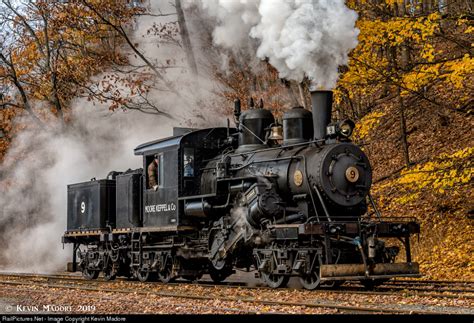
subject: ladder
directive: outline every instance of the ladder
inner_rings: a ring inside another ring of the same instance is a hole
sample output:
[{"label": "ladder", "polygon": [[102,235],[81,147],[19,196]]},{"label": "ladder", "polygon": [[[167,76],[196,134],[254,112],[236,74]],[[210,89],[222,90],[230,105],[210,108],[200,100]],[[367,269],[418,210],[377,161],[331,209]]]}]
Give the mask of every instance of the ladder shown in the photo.
[{"label": "ladder", "polygon": [[136,268],[140,268],[142,264],[142,233],[140,232],[132,232],[131,239],[131,261],[130,266]]}]

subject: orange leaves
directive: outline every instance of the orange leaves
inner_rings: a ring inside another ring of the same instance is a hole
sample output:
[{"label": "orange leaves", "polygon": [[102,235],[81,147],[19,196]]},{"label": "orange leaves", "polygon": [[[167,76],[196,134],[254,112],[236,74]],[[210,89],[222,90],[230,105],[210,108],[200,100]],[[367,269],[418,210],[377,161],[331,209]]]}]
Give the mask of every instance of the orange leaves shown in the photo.
[{"label": "orange leaves", "polygon": [[[281,117],[282,113],[292,106],[298,105],[302,105],[296,85],[291,83],[286,83],[279,78],[278,73],[271,65],[264,61],[258,62],[258,66],[245,65],[237,62],[232,58],[230,58],[226,72],[221,72],[219,68],[214,67],[214,77],[221,83],[227,87],[218,94],[226,98],[231,102],[238,98],[242,101],[242,109],[248,109],[251,96],[258,105],[261,98],[265,107],[271,110],[277,118]],[[229,106],[227,113],[230,113],[231,103]]]},{"label": "orange leaves", "polygon": [[[77,85],[84,84],[91,76],[100,72],[112,63],[125,63],[123,56],[117,53],[116,46],[120,45],[120,40],[114,39],[114,33],[111,29],[100,22],[98,17],[80,2],[66,2],[68,3],[38,1],[25,6],[22,13],[24,19],[13,10],[6,12],[18,23],[18,28],[11,31],[15,37],[6,49],[6,57],[11,57],[12,67],[6,69],[2,67],[1,74],[16,77],[30,99],[34,100],[47,101],[58,95],[61,102],[66,103],[77,94]],[[126,23],[134,12],[142,9],[132,8],[125,2],[100,1],[100,5],[94,1],[90,3],[97,5],[99,9],[115,14],[120,23]],[[8,78],[2,81],[7,82]]]},{"label": "orange leaves", "polygon": [[353,137],[354,140],[362,140],[369,135],[369,133],[380,123],[380,119],[386,114],[383,112],[375,112],[375,111],[370,113],[363,117],[361,121],[356,124],[356,126]]}]

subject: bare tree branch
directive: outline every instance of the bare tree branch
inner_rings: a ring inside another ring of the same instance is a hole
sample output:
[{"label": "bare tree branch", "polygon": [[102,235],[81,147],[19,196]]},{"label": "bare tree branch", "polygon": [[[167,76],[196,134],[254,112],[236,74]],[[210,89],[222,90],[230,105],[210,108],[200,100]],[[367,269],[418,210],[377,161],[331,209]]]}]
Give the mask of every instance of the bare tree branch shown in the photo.
[{"label": "bare tree branch", "polygon": [[179,30],[181,38],[183,42],[183,45],[186,55],[189,66],[193,75],[197,75],[198,73],[196,62],[193,51],[185,19],[184,12],[181,5],[181,0],[175,0],[175,4],[178,17]]},{"label": "bare tree branch", "polygon": [[175,88],[171,83],[164,78],[164,77],[157,69],[137,48],[132,42],[125,31],[121,25],[116,25],[113,23],[102,14],[91,4],[86,0],[82,0],[85,6],[91,10],[107,25],[114,29],[126,42],[132,50],[149,68],[153,70],[158,79],[162,81],[170,90],[178,96],[180,96],[179,92]]}]

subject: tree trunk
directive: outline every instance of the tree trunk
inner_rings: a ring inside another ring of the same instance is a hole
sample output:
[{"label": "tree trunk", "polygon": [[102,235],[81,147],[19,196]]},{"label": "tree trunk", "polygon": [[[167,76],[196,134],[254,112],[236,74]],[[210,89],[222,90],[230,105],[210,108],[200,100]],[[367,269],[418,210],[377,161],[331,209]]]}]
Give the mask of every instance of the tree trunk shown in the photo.
[{"label": "tree trunk", "polygon": [[407,13],[407,12],[406,8],[408,0],[404,0],[401,4],[400,2],[400,14],[403,18]]},{"label": "tree trunk", "polygon": [[409,167],[410,163],[409,152],[407,138],[406,121],[404,111],[404,106],[403,99],[401,96],[401,91],[399,86],[398,88],[398,98],[400,117],[400,124],[401,140],[404,159],[406,166]]},{"label": "tree trunk", "polygon": [[181,4],[181,0],[175,0],[176,9],[177,13],[180,35],[182,40],[188,63],[188,64],[193,75],[198,75],[197,67],[190,39],[188,30],[186,24],[184,13]]},{"label": "tree trunk", "polygon": [[302,105],[305,109],[307,109],[307,105],[304,93],[304,91],[302,83],[298,83],[298,86],[300,98]]}]

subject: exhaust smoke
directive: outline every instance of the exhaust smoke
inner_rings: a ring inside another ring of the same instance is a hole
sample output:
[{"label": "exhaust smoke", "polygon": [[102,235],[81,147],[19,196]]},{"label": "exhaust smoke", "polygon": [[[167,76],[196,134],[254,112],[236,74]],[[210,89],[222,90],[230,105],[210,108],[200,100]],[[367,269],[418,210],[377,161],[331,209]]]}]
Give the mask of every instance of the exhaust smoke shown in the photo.
[{"label": "exhaust smoke", "polygon": [[348,63],[348,53],[358,44],[357,37],[360,31],[354,26],[357,19],[356,12],[347,8],[343,0],[258,0],[254,1],[240,0],[233,1],[223,0],[202,0],[201,6],[209,15],[218,21],[213,33],[214,44],[236,51],[244,47],[256,47],[256,56],[261,59],[267,59],[279,72],[280,77],[300,82],[307,76],[316,88],[331,89],[335,87],[338,77],[338,67]]}]

